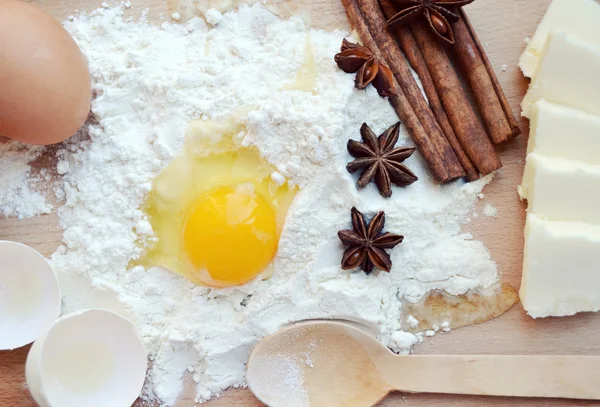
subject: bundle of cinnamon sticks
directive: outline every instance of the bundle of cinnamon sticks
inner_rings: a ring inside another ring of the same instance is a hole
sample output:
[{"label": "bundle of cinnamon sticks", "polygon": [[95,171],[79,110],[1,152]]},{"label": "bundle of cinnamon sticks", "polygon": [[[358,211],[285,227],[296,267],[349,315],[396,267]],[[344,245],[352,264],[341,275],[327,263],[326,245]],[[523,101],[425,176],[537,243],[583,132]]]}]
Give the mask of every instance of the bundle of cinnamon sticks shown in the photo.
[{"label": "bundle of cinnamon sticks", "polygon": [[[470,182],[499,169],[502,165],[494,146],[520,134],[519,127],[484,51],[464,11],[459,9],[460,19],[452,25],[455,41],[451,46],[443,44],[432,32],[424,20],[415,21],[408,25],[387,26],[387,20],[398,12],[393,0],[342,0],[351,24],[358,33],[363,43],[379,61],[385,61],[394,74],[396,92],[389,99],[403,122],[407,127],[417,147],[428,164],[434,178],[437,182],[444,183],[464,176]],[[417,74],[427,97],[427,103],[410,70],[411,66]],[[468,86],[472,93],[475,104],[468,98]],[[462,85],[461,73],[469,86]],[[453,64],[453,58],[458,68]]]}]

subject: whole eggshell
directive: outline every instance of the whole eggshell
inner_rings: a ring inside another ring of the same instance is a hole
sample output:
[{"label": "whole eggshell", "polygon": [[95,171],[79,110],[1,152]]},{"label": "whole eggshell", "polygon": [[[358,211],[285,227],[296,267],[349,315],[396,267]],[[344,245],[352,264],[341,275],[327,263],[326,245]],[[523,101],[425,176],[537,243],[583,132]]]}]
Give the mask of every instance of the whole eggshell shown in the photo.
[{"label": "whole eggshell", "polygon": [[0,0],[0,135],[26,143],[42,145],[52,144],[63,141],[73,135],[85,121],[89,113],[91,100],[91,82],[86,60],[73,39],[59,22],[38,8],[18,0]]}]

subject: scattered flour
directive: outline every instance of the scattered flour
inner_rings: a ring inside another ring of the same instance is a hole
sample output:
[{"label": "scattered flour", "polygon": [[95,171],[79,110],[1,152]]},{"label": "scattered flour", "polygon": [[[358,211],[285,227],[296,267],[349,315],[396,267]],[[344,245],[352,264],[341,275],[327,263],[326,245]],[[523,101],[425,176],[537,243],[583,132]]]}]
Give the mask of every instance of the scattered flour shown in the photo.
[{"label": "scattered flour", "polygon": [[262,389],[266,388],[270,389],[269,394],[269,403],[276,406],[299,407],[305,407],[310,406],[308,395],[304,387],[304,379],[300,361],[296,360],[292,357],[281,355],[263,356],[257,357],[254,361],[254,366],[257,372],[260,372],[264,374],[256,374],[256,387]]},{"label": "scattered flour", "polygon": [[[432,181],[418,153],[405,162],[421,179],[406,189],[395,188],[392,199],[383,199],[372,184],[357,192],[356,178],[344,169],[350,158],[346,150],[347,138],[359,138],[358,129],[366,121],[379,133],[398,120],[391,106],[371,88],[361,92],[353,88],[353,76],[339,71],[332,59],[346,33],[312,30],[309,36],[301,19],[280,20],[257,4],[210,19],[218,25],[209,30],[202,19],[158,26],[123,19],[123,8],[102,8],[88,15],[76,15],[65,24],[88,58],[93,79],[93,120],[57,154],[65,204],[57,211],[64,231],[63,244],[52,257],[64,295],[64,313],[87,307],[103,307],[119,312],[135,321],[153,362],[147,385],[149,397],[156,397],[165,405],[174,405],[183,386],[183,374],[193,372],[198,402],[210,399],[229,387],[244,386],[245,363],[255,342],[289,322],[311,318],[344,318],[373,326],[382,342],[397,352],[405,352],[420,339],[401,330],[401,298],[415,301],[434,288],[459,296],[471,289],[491,286],[497,282],[497,269],[484,245],[459,229],[490,177],[470,184],[458,182],[440,187]],[[275,181],[285,177],[302,188],[290,209],[271,278],[229,289],[211,289],[195,285],[178,275],[159,268],[129,267],[130,261],[141,254],[139,242],[152,236],[152,229],[140,206],[151,187],[152,179],[180,152],[187,124],[191,119],[223,117],[247,107],[254,108],[245,120],[247,132],[242,135],[244,144],[255,145],[278,172],[272,176]],[[386,229],[405,235],[405,242],[392,251],[393,272],[369,275],[339,269],[343,249],[335,233],[350,226],[350,208],[354,205],[369,216],[379,210],[386,210]],[[315,93],[285,90],[304,61],[307,38],[311,41],[318,73]],[[0,199],[4,213],[13,214],[16,203],[7,202],[3,190]],[[30,214],[50,210],[39,203]],[[400,144],[413,144],[403,131]],[[6,182],[0,172],[0,186]],[[22,167],[23,178],[29,169]]]},{"label": "scattered flour", "polygon": [[219,23],[223,18],[223,17],[222,13],[218,10],[214,8],[213,8],[206,10],[205,17],[207,22],[213,26]]},{"label": "scattered flour", "polygon": [[47,202],[43,194],[36,189],[36,184],[45,181],[43,177],[31,175],[30,163],[42,154],[44,147],[38,147],[26,146],[17,142],[6,140],[0,140],[0,215],[5,217],[12,216],[23,219],[42,214],[49,214],[52,210],[52,205]]},{"label": "scattered flour", "polygon": [[416,318],[411,315],[410,314],[407,318],[407,322],[409,323],[412,328],[416,328],[418,326],[419,322]]},{"label": "scattered flour", "polygon": [[498,209],[492,205],[488,203],[486,203],[483,210],[484,215],[488,217],[497,217],[498,213]]},{"label": "scattered flour", "polygon": [[391,335],[390,342],[399,353],[407,354],[413,346],[419,343],[420,341],[419,337],[411,333],[402,331],[396,331]]}]

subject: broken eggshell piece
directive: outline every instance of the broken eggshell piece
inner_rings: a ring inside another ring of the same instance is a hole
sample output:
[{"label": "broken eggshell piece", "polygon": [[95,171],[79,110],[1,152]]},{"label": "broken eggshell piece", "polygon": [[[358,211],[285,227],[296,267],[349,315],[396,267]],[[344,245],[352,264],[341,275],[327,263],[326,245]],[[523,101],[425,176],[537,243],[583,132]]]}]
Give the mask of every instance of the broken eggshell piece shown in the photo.
[{"label": "broken eggshell piece", "polygon": [[48,261],[38,252],[32,248],[20,243],[9,241],[0,241],[0,350],[9,350],[21,347],[32,342],[49,329],[60,315],[61,299],[58,281]]},{"label": "broken eggshell piece", "polygon": [[130,407],[141,393],[147,369],[147,356],[142,342],[133,323],[117,314],[105,310],[89,309],[61,317],[48,332],[34,343],[27,358],[26,371],[27,384],[34,399],[42,407],[58,406],[115,407]]}]

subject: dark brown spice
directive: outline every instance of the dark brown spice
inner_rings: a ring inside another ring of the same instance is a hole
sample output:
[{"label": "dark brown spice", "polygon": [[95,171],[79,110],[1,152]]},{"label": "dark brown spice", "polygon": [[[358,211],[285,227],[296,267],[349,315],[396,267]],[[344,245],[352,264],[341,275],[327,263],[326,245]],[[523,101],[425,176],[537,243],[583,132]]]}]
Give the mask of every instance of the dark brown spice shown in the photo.
[{"label": "dark brown spice", "polygon": [[344,39],[341,48],[341,52],[335,55],[334,59],[340,69],[347,73],[357,73],[355,83],[356,88],[363,90],[371,83],[377,89],[380,96],[387,97],[396,93],[393,74],[389,67],[379,62],[368,48],[359,44],[353,43]]},{"label": "dark brown spice", "polygon": [[346,270],[359,267],[368,274],[372,272],[375,267],[386,272],[390,272],[392,264],[389,254],[385,252],[385,249],[392,249],[403,241],[403,236],[387,232],[383,234],[383,230],[385,223],[385,216],[384,212],[378,212],[368,225],[362,213],[353,207],[351,211],[352,224],[353,230],[342,230],[338,232],[338,236],[344,245],[349,247],[345,250],[341,263],[342,269]]},{"label": "dark brown spice", "polygon": [[399,11],[388,20],[388,25],[401,24],[406,24],[423,15],[429,26],[436,36],[451,44],[454,44],[455,39],[451,24],[459,20],[460,16],[454,9],[464,6],[473,2],[475,0],[393,0],[399,7]]},{"label": "dark brown spice", "polygon": [[461,16],[460,20],[453,25],[456,43],[451,50],[458,65],[462,70],[464,76],[471,87],[473,95],[488,130],[489,135],[494,144],[500,144],[521,133],[516,119],[483,47],[465,12],[461,8],[459,12]]},{"label": "dark brown spice", "polygon": [[[453,64],[440,41],[436,41],[435,36],[429,29],[424,21],[417,21],[411,25],[412,31],[440,97],[443,106],[461,145],[471,161],[482,175],[486,175],[500,168],[502,164],[480,118],[472,104]],[[457,43],[453,48],[459,47]]]},{"label": "dark brown spice", "polygon": [[445,183],[456,179],[465,176],[465,172],[456,156],[455,152],[444,135],[412,75],[408,64],[386,26],[386,19],[381,10],[378,0],[341,0],[346,10],[349,21],[360,37],[364,45],[370,49],[378,60],[385,61],[394,73],[394,82],[397,92],[388,99],[396,111],[400,119],[410,134],[414,142],[427,164],[435,181],[439,183]]},{"label": "dark brown spice", "polygon": [[349,140],[347,147],[349,153],[356,159],[346,165],[350,174],[362,169],[363,171],[357,183],[359,187],[364,187],[374,179],[380,193],[384,198],[392,195],[391,183],[404,188],[419,179],[409,168],[401,163],[415,152],[415,147],[401,147],[395,148],[399,135],[400,121],[390,127],[378,138],[366,123],[362,125],[360,130],[362,141]]}]

